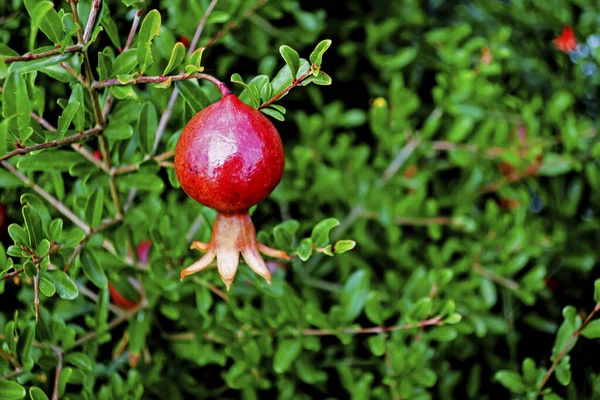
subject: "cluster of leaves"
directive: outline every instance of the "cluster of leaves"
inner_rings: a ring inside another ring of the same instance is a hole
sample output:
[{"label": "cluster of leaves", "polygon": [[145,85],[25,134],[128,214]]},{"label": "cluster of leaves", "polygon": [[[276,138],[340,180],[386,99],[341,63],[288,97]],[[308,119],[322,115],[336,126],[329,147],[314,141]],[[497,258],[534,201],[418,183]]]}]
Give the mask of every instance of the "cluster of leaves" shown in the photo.
[{"label": "cluster of leaves", "polygon": [[[589,38],[598,33],[598,5],[590,0],[503,3],[405,0],[393,6],[349,0],[344,8],[293,0],[161,1],[155,11],[146,1],[81,0],[58,5],[48,1],[0,2],[0,78],[3,82],[0,134],[0,198],[12,223],[0,254],[0,398],[66,398],[277,398],[486,399],[499,397],[590,398],[600,395],[600,373],[586,362],[599,334],[600,288],[597,250],[600,179],[596,81],[579,59],[556,50],[552,41],[566,23],[573,26],[577,37]],[[271,261],[272,286],[242,267],[230,292],[224,293],[216,271],[209,271],[181,283],[178,272],[197,258],[188,248],[192,240],[208,241],[215,212],[192,201],[180,190],[170,162],[179,132],[192,115],[220,97],[218,76],[242,85],[239,98],[275,119],[287,151],[286,170],[281,185],[252,212],[260,241],[296,256],[286,263]],[[328,71],[320,71],[324,51]]]}]

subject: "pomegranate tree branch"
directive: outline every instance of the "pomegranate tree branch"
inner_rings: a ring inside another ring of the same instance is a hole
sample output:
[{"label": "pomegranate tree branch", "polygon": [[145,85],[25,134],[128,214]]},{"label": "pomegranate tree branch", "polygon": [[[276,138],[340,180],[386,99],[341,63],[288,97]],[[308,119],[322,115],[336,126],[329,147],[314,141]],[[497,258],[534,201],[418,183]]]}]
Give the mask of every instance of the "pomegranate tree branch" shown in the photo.
[{"label": "pomegranate tree branch", "polygon": [[108,86],[127,85],[143,83],[159,83],[169,81],[177,81],[191,79],[204,79],[213,83],[222,91],[225,86],[221,81],[210,75],[203,73],[192,73],[194,74],[181,73],[181,74],[170,76],[143,76],[126,81],[121,81],[116,78],[93,82],[91,86],[95,89],[103,88]]},{"label": "pomegranate tree branch", "polygon": [[14,156],[27,154],[28,153],[34,151],[52,147],[58,147],[74,143],[80,142],[84,142],[97,135],[101,131],[101,127],[95,127],[80,133],[59,139],[46,142],[22,148],[16,149],[0,157],[0,161],[6,160]]},{"label": "pomegranate tree branch", "polygon": [[293,79],[291,84],[284,89],[269,100],[262,104],[259,109],[265,108],[274,103],[281,98],[287,94],[291,90],[295,87],[300,86],[305,79],[309,77],[312,73],[310,69],[298,79]]},{"label": "pomegranate tree branch", "polygon": [[19,275],[24,272],[24,268],[22,268],[17,270],[16,270],[10,273],[9,273],[2,278],[0,280],[6,280],[14,277]]},{"label": "pomegranate tree branch", "polygon": [[600,311],[600,303],[597,303],[595,307],[591,313],[587,317],[583,322],[581,326],[574,332],[569,340],[557,357],[546,374],[541,381],[539,385],[538,391],[539,395],[542,395],[542,390],[554,372],[557,367],[565,356],[569,351],[576,341],[583,330],[588,324],[596,313]]},{"label": "pomegranate tree branch", "polygon": [[[4,61],[8,63],[10,62],[27,61],[44,58],[50,57],[56,55],[61,54],[60,49],[55,49],[37,53],[29,53],[25,55],[20,56],[10,57],[4,58]],[[62,53],[68,53],[81,51],[83,49],[83,45],[79,44],[71,45],[66,47]]]},{"label": "pomegranate tree branch", "polygon": [[59,398],[58,392],[59,390],[59,381],[63,363],[63,355],[62,350],[60,347],[54,346],[52,348],[57,358],[57,365],[55,375],[54,387],[53,388],[52,400],[58,400]]},{"label": "pomegranate tree branch", "polygon": [[354,328],[343,328],[330,330],[324,329],[305,329],[298,332],[303,335],[323,336],[327,335],[348,334],[361,334],[384,333],[393,331],[413,329],[416,328],[421,328],[432,325],[441,326],[443,323],[440,316],[435,316],[435,317],[413,324],[409,324],[386,327]]},{"label": "pomegranate tree branch", "polygon": [[15,359],[12,355],[0,349],[0,356],[1,356],[11,363],[15,369],[20,370],[18,369],[22,369],[22,367]]},{"label": "pomegranate tree branch", "polygon": [[188,51],[188,57],[195,51],[200,38],[206,23],[209,16],[212,12],[218,1],[219,0],[212,0],[205,12],[196,30]]},{"label": "pomegranate tree branch", "polygon": [[62,203],[32,181],[6,161],[0,161],[1,165],[12,173],[47,201],[55,208],[76,225],[87,233],[90,232],[91,228]]},{"label": "pomegranate tree branch", "polygon": [[143,10],[141,7],[140,9],[138,9],[134,17],[130,31],[124,48],[123,47],[122,51],[129,49],[132,43],[138,28]]},{"label": "pomegranate tree branch", "polygon": [[94,0],[83,35],[83,42],[86,43],[88,42],[91,36],[93,30],[97,15],[99,11],[100,7],[100,0]]},{"label": "pomegranate tree branch", "polygon": [[475,263],[472,267],[474,271],[483,276],[505,287],[510,290],[514,291],[519,289],[520,285],[515,281],[500,275],[490,270],[483,267],[478,263]]}]

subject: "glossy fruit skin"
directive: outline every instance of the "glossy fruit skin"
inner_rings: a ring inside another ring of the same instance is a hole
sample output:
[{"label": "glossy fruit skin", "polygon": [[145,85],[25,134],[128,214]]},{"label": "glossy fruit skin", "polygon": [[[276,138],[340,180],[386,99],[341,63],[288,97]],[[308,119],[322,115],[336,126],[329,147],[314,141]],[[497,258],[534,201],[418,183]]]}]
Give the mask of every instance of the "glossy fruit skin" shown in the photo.
[{"label": "glossy fruit skin", "polygon": [[204,205],[222,212],[229,213],[244,212],[270,194],[281,180],[284,168],[284,152],[280,136],[273,124],[259,111],[243,103],[233,93],[225,96],[219,101],[202,110],[192,118],[182,131],[175,151],[175,166],[177,177],[184,191],[195,200]]}]

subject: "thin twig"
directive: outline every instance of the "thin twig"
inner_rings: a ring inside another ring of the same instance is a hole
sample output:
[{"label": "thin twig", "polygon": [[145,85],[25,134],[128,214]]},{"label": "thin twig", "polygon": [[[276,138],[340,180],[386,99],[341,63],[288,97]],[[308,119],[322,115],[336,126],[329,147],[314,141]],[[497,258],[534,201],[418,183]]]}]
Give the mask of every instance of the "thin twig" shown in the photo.
[{"label": "thin twig", "polygon": [[55,208],[76,225],[85,231],[86,233],[90,232],[90,227],[62,203],[28,178],[6,161],[0,161],[1,165],[12,173],[47,201]]},{"label": "thin twig", "polygon": [[124,49],[123,47],[123,51],[125,51],[130,48],[134,38],[141,19],[141,15],[143,11],[142,7],[141,9],[138,9],[134,17],[126,43]]},{"label": "thin twig", "polygon": [[0,349],[0,356],[1,356],[11,363],[12,366],[17,369],[21,369],[22,367],[18,361],[10,354]]},{"label": "thin twig", "polygon": [[14,277],[19,275],[24,272],[24,268],[22,268],[17,270],[16,270],[10,273],[9,273],[2,278],[0,280],[7,280]]},{"label": "thin twig", "polygon": [[516,282],[508,278],[502,276],[490,270],[483,267],[478,263],[474,263],[472,267],[474,271],[487,278],[509,289],[510,290],[515,291],[519,289],[520,285]]},{"label": "thin twig", "polygon": [[394,331],[411,329],[434,325],[441,326],[443,323],[440,316],[438,316],[425,320],[415,324],[409,324],[386,327],[381,327],[359,328],[345,328],[329,330],[327,329],[306,329],[299,331],[303,335],[310,335],[319,336],[343,334],[361,334],[384,333]]},{"label": "thin twig", "polygon": [[0,161],[3,161],[17,155],[23,155],[33,151],[39,150],[52,147],[58,147],[78,142],[84,142],[90,139],[102,131],[100,127],[95,127],[80,133],[63,138],[61,139],[53,140],[35,145],[30,146],[22,148],[16,149],[0,157]]},{"label": "thin twig", "polygon": [[75,143],[77,144],[72,144],[71,147],[89,161],[95,165],[101,170],[107,173],[111,172],[110,171],[103,162],[95,156],[80,143]]},{"label": "thin twig", "polygon": [[[158,83],[165,82],[169,80],[174,81],[193,79],[202,79],[210,81],[218,87],[222,92],[226,87],[223,82],[210,75],[203,73],[192,73],[194,74],[181,73],[181,74],[169,76],[143,76],[126,81],[121,81],[117,78],[109,79],[102,81],[97,81],[92,83],[92,88],[97,89],[112,86],[119,86],[143,83]],[[228,89],[226,93],[230,93]]]},{"label": "thin twig", "polygon": [[219,289],[214,285],[199,278],[195,278],[194,281],[195,282],[207,288],[221,298],[226,301],[229,301],[229,297],[222,291]]},{"label": "thin twig", "polygon": [[543,378],[539,385],[538,393],[542,396],[542,390],[550,378],[557,367],[576,341],[583,330],[591,320],[596,313],[600,311],[600,303],[598,303],[593,310],[587,317],[583,322],[579,329],[575,330],[567,344],[564,347],[557,358],[554,361],[552,365]]},{"label": "thin twig", "polygon": [[[25,55],[20,56],[10,57],[4,58],[4,61],[8,63],[10,62],[27,61],[44,58],[50,57],[56,55],[61,54],[61,50],[57,48],[57,49],[50,50],[38,53],[32,54],[34,53],[29,53]],[[66,47],[62,53],[68,53],[81,51],[83,49],[83,45],[79,44],[71,45]]]},{"label": "thin twig", "polygon": [[312,71],[310,69],[304,74],[298,78],[293,78],[292,83],[280,92],[264,103],[258,109],[262,109],[267,107],[286,95],[294,88],[302,84],[305,79],[312,75]]},{"label": "thin twig", "polygon": [[59,382],[63,364],[63,358],[62,349],[56,346],[53,346],[53,350],[55,354],[57,357],[57,365],[55,374],[55,378],[52,397],[52,400],[58,400],[59,398],[59,393],[58,395],[59,387]]},{"label": "thin twig", "polygon": [[39,321],[39,284],[40,272],[39,265],[36,266],[38,270],[36,275],[34,278],[34,305],[35,315],[36,325]]},{"label": "thin twig", "polygon": [[87,24],[84,31],[83,38],[83,43],[87,43],[90,39],[97,15],[100,9],[100,0],[94,0],[88,19]]},{"label": "thin twig", "polygon": [[196,30],[188,51],[188,57],[195,51],[200,38],[203,31],[206,23],[209,16],[212,12],[218,1],[219,0],[212,0],[205,12]]}]

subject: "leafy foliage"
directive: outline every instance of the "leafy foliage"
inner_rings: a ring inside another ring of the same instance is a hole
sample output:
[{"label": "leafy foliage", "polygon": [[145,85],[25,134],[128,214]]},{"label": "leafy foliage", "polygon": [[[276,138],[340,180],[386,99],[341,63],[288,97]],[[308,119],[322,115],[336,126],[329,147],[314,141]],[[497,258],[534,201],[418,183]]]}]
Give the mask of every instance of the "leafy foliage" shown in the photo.
[{"label": "leafy foliage", "polygon": [[[91,398],[106,399],[243,397],[392,399],[593,398],[600,395],[600,373],[587,361],[599,337],[600,285],[597,248],[600,169],[597,125],[600,48],[597,4],[591,1],[500,2],[402,1],[394,6],[350,0],[342,8],[294,0],[116,1],[85,0],[66,2],[19,0],[0,3],[0,79],[2,83],[0,143],[0,398]],[[268,261],[274,277],[270,286],[243,267],[231,291],[225,293],[215,270],[180,282],[179,271],[197,257],[188,247],[193,240],[208,241],[215,212],[190,200],[179,187],[171,159],[181,129],[195,113],[217,100],[225,80],[244,101],[277,121],[288,159],[283,181],[271,196],[252,210],[260,241],[293,255],[291,262]],[[555,38],[567,24],[573,25],[575,38]]]}]

